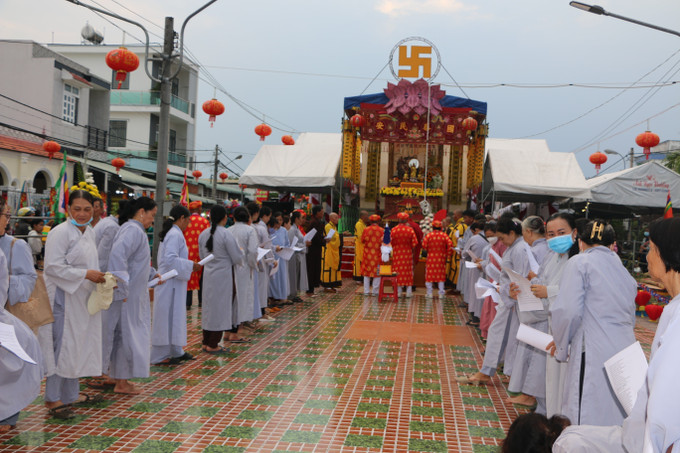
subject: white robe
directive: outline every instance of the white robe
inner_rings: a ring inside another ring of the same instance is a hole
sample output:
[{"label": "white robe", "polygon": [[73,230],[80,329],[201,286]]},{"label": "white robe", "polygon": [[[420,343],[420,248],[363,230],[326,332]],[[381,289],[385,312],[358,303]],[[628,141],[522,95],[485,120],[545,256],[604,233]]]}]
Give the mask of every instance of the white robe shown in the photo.
[{"label": "white robe", "polygon": [[[263,309],[267,307],[268,299],[269,267],[264,261],[260,261],[257,265],[258,273],[257,282],[258,288],[256,293],[259,299],[259,307]],[[250,225],[256,232],[259,247],[271,249],[269,234],[267,227],[264,222],[260,220],[258,223]]]},{"label": "white robe", "polygon": [[0,323],[8,324],[14,326],[15,334],[20,345],[37,364],[29,364],[4,348],[0,346],[0,420],[4,420],[19,412],[33,401],[39,395],[43,369],[43,363],[42,356],[37,338],[26,324],[8,312],[4,308],[7,298],[9,285],[8,272],[8,265],[4,253],[0,252]]},{"label": "white robe", "polygon": [[[288,266],[289,262],[280,257],[275,251],[275,257],[279,260],[278,264],[279,268],[276,274],[268,279],[268,285],[269,295],[273,298],[279,300],[286,300],[290,293],[288,271]],[[285,228],[280,227],[271,234],[272,245],[272,249],[275,250],[277,246],[284,247],[288,247],[290,243],[288,239],[288,235]]]},{"label": "white robe", "polygon": [[564,429],[553,445],[552,450],[553,453],[626,453],[621,443],[621,426],[607,426],[573,425]]},{"label": "white robe", "polygon": [[8,235],[0,236],[0,250],[4,253],[7,260],[7,264],[12,268],[9,271],[9,289],[5,294],[10,305],[14,305],[18,302],[26,302],[34,289],[37,277],[31,250],[26,242]]},{"label": "white robe", "polygon": [[[481,316],[484,298],[477,298],[474,286],[478,279],[483,275],[482,271],[477,268],[467,268],[464,277],[466,279],[465,288],[469,288],[463,296],[465,302],[468,303],[468,312],[479,318]],[[482,231],[468,240],[465,245],[465,249],[462,254],[460,264],[465,267],[464,261],[468,261],[472,262],[471,255],[467,252],[472,252],[478,258],[483,258],[485,248],[489,243]]]},{"label": "white robe", "polygon": [[[64,378],[75,378],[100,375],[102,370],[102,311],[90,316],[87,307],[87,302],[92,291],[96,288],[95,284],[85,278],[87,271],[91,269],[98,270],[99,264],[93,228],[87,227],[83,233],[72,222],[67,221],[49,230],[45,251],[44,276],[52,304],[63,305],[64,315],[63,332],[53,332],[53,325],[49,324],[40,328],[41,345],[48,364],[47,376],[54,374]],[[52,334],[61,336],[61,347],[56,362],[52,342]],[[48,365],[54,363],[54,369]]]},{"label": "white robe", "polygon": [[113,244],[107,269],[115,275],[129,275],[129,282],[118,280],[118,286],[114,291],[113,301],[109,309],[104,311],[105,335],[112,342],[108,350],[104,350],[105,360],[110,357],[109,376],[114,379],[124,379],[148,377],[150,370],[150,353],[151,341],[150,336],[151,322],[148,283],[157,273],[150,265],[151,258],[148,239],[142,224],[135,220],[129,220],[120,227]]},{"label": "white robe", "polygon": [[[459,261],[460,271],[459,269],[458,283],[456,289],[464,296],[468,290],[474,292],[474,287],[469,289],[467,287],[467,277],[466,277],[468,270],[465,266],[462,259]],[[461,259],[462,257],[462,252],[465,248],[466,244],[473,236],[472,229],[468,227],[465,231],[462,237],[458,239],[456,247],[461,251]]]},{"label": "white robe", "polygon": [[[232,321],[235,327],[242,323],[253,319],[254,289],[254,273],[257,272],[257,248],[259,243],[256,231],[250,225],[240,222],[236,222],[229,230],[236,240],[240,248],[244,251],[245,255],[243,263],[235,265],[234,270],[235,268],[236,298],[233,308],[234,309]],[[266,294],[266,284],[267,280],[265,280],[265,296]]]},{"label": "white robe", "polygon": [[114,216],[110,216],[98,222],[94,229],[99,259],[99,271],[106,272],[108,268],[108,261],[115,237],[120,227],[118,223],[118,218]]},{"label": "white robe", "polygon": [[[154,292],[153,321],[152,326],[151,345],[156,346],[187,346],[186,303],[187,284],[191,276],[194,262],[188,259],[188,250],[184,236],[181,230],[177,225],[173,225],[160,244],[158,255],[158,273],[163,274],[171,270],[176,270],[179,275],[155,287]],[[157,363],[171,356],[169,350],[164,352],[154,351],[154,362]]]},{"label": "white robe", "polygon": [[242,266],[245,256],[244,252],[239,246],[233,235],[233,227],[228,229],[218,225],[213,235],[213,245],[212,252],[205,247],[210,235],[210,229],[205,230],[198,236],[199,252],[201,259],[212,253],[215,258],[204,266],[203,275],[203,298],[201,322],[202,330],[213,331],[223,331],[232,329],[233,325],[234,283],[234,275],[236,271],[236,266]]}]

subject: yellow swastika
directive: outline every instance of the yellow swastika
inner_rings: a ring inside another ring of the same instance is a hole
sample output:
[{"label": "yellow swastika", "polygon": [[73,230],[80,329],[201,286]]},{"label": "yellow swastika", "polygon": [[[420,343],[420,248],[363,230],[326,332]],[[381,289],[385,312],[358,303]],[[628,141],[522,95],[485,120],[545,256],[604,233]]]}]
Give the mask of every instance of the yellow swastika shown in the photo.
[{"label": "yellow swastika", "polygon": [[411,56],[407,55],[408,46],[399,46],[399,67],[409,67],[409,69],[400,69],[398,72],[398,76],[404,78],[417,78],[421,77],[420,72],[420,68],[422,68],[422,77],[427,79],[431,77],[431,57],[432,50],[430,46],[410,46]]}]

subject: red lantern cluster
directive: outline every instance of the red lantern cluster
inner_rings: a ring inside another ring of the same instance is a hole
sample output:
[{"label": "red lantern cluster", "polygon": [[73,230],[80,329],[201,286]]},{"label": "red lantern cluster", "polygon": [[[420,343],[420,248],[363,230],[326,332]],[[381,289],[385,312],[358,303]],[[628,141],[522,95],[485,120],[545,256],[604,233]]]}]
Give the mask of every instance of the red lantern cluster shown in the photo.
[{"label": "red lantern cluster", "polygon": [[125,165],[125,160],[121,158],[114,158],[111,162],[111,163],[116,169],[117,174],[119,174],[120,169],[124,167]]},{"label": "red lantern cluster", "polygon": [[197,182],[202,175],[202,172],[198,170],[194,170],[192,173],[192,174],[196,180]]},{"label": "red lantern cluster", "polygon": [[468,117],[462,121],[462,126],[464,130],[469,131],[473,131],[477,129],[478,123],[476,119],[472,117]]},{"label": "red lantern cluster", "polygon": [[638,146],[643,147],[643,151],[647,161],[649,158],[650,152],[650,148],[659,145],[660,139],[658,135],[649,131],[645,131],[644,133],[639,134],[636,138],[636,142]]},{"label": "red lantern cluster", "polygon": [[665,306],[655,305],[647,305],[646,307],[645,305],[645,310],[650,320],[655,321],[659,319],[662,314],[664,307]]},{"label": "red lantern cluster", "polygon": [[281,139],[284,145],[286,145],[290,146],[295,144],[295,141],[292,136],[288,135],[284,135]]},{"label": "red lantern cluster", "polygon": [[225,106],[221,102],[214,98],[203,103],[202,108],[205,113],[209,115],[210,127],[213,127],[217,115],[223,114],[225,110]]},{"label": "red lantern cluster", "polygon": [[137,69],[139,65],[139,59],[136,54],[123,47],[110,51],[105,58],[106,63],[112,70],[117,71],[116,78],[118,82],[118,90],[126,78],[128,72],[131,72]]},{"label": "red lantern cluster", "polygon": [[362,127],[365,123],[365,119],[363,116],[359,114],[354,114],[350,119],[350,123],[353,127],[358,128]]},{"label": "red lantern cluster", "polygon": [[219,174],[219,176],[223,183],[228,177],[228,174],[224,172],[223,172]]},{"label": "red lantern cluster", "polygon": [[596,171],[598,174],[602,164],[606,163],[607,159],[607,155],[599,151],[598,151],[594,153],[589,157],[590,162],[595,165]]},{"label": "red lantern cluster", "polygon": [[61,148],[60,144],[54,141],[47,141],[43,143],[43,148],[48,154],[50,159],[54,158],[54,154],[55,154],[61,150]]},{"label": "red lantern cluster", "polygon": [[260,125],[256,126],[254,130],[257,135],[260,136],[260,141],[264,141],[265,137],[269,136],[272,132],[272,131],[271,127],[264,123],[260,124]]},{"label": "red lantern cluster", "polygon": [[645,306],[648,304],[651,299],[651,295],[648,291],[640,290],[636,295],[635,299],[635,303],[639,306]]}]

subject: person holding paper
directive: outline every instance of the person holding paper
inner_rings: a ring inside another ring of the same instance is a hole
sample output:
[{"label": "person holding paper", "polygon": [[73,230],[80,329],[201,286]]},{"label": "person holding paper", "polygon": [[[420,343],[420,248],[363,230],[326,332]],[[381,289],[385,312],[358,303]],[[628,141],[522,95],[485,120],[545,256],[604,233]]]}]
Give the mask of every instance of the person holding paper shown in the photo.
[{"label": "person holding paper", "polygon": [[[539,266],[539,270],[549,250],[545,236],[546,229],[544,220],[538,216],[530,216],[522,221],[522,234],[524,240],[533,256],[529,256],[530,261],[530,265]],[[527,277],[534,278],[538,273],[532,268],[530,273]]]},{"label": "person holding paper", "polygon": [[[343,238],[338,229],[338,225],[339,217],[337,213],[330,213],[329,220],[324,229],[325,243],[322,259],[322,265],[321,284],[324,288],[325,292],[335,293],[342,284],[341,267],[341,253],[343,246]],[[330,238],[328,237],[332,230],[334,232]]]},{"label": "person holding paper", "polygon": [[[258,241],[257,243],[259,247],[269,250],[271,249],[271,244],[266,224],[269,220],[271,216],[271,209],[266,207],[261,208],[259,204],[255,202],[251,202],[246,205],[250,215],[250,227],[255,231]],[[269,265],[263,260],[257,261],[257,274],[253,276],[254,290],[254,304],[253,317],[259,318],[262,310],[266,310],[268,302]],[[268,254],[269,258],[273,256],[271,250]]]},{"label": "person holding paper", "polygon": [[255,291],[259,289],[259,285],[256,285],[255,279],[259,278],[258,271],[257,252],[259,240],[256,230],[249,223],[251,219],[251,210],[244,207],[239,207],[234,210],[235,224],[228,229],[245,255],[243,262],[234,265],[235,299],[232,305],[233,309],[232,328],[228,337],[228,341],[234,341],[243,342],[248,340],[238,335],[238,326],[245,322],[255,320],[254,307],[260,308],[259,300],[255,296]]},{"label": "person holding paper", "polygon": [[[485,235],[490,244],[483,251],[482,261],[480,264],[488,280],[495,283],[500,279],[502,257],[507,247],[496,235],[497,224],[496,221],[490,221],[485,224]],[[483,338],[488,338],[488,330],[496,314],[496,304],[491,296],[487,296],[484,300],[479,327]],[[490,274],[495,269],[493,275]]]},{"label": "person holding paper", "polygon": [[[0,249],[0,326],[4,330],[10,327],[13,328],[18,344],[35,363],[29,363],[0,344],[0,436],[14,428],[18,420],[20,411],[30,404],[39,395],[41,382],[44,371],[44,363],[37,338],[28,326],[23,322],[4,309],[9,291],[9,277],[7,260],[4,254]],[[0,230],[7,221],[4,210],[4,198],[0,203]]]},{"label": "person holding paper", "polygon": [[286,223],[287,216],[284,216],[284,227],[287,227],[288,238],[291,244],[297,239],[295,246],[303,249],[300,251],[296,251],[288,264],[289,272],[289,285],[290,289],[288,299],[297,303],[304,301],[299,296],[299,292],[307,290],[306,259],[307,246],[304,243],[304,236],[299,227],[302,223],[302,214],[298,211],[294,211]]},{"label": "person holding paper", "polygon": [[[51,229],[46,242],[45,257],[45,280],[53,307],[54,323],[43,326],[38,331],[46,366],[45,404],[53,417],[67,419],[75,416],[69,405],[80,400],[90,399],[84,395],[79,398],[79,377],[102,375],[102,311],[90,316],[87,307],[88,300],[97,283],[104,283],[104,274],[98,270],[98,259],[93,229],[89,225],[92,218],[93,199],[89,192],[76,190],[69,194],[69,220]],[[148,241],[144,247],[148,251]]]},{"label": "person holding paper", "polygon": [[[447,227],[446,232],[452,242],[453,248],[458,248],[458,242],[464,235],[468,227],[468,225],[463,217],[463,210],[458,209],[454,210],[452,219],[453,223],[452,225]],[[447,278],[454,288],[454,293],[460,293],[459,289],[457,288],[460,270],[460,255],[454,251],[447,264]]]},{"label": "person holding paper", "polygon": [[470,319],[466,325],[479,326],[484,299],[478,298],[474,290],[474,286],[478,279],[482,276],[482,272],[479,268],[481,263],[484,250],[489,243],[484,232],[484,222],[476,221],[468,228],[472,232],[472,236],[466,244],[464,249],[461,254],[461,259],[467,263],[476,264],[476,267],[467,269],[465,275],[466,281],[465,286],[470,289],[463,294],[463,298],[468,307],[468,311],[470,315]]},{"label": "person holding paper", "polygon": [[[225,228],[228,219],[226,209],[220,205],[214,205],[210,211],[211,228],[204,231],[199,237],[199,249],[201,260],[212,254],[215,258],[204,265],[204,303],[202,309],[201,324],[203,331],[202,347],[205,352],[216,355],[227,351],[219,345],[225,331],[231,331],[234,326],[233,320],[235,283],[234,278],[236,271],[236,266],[241,266],[245,258],[245,252],[239,246],[234,236],[234,227]],[[227,339],[238,339],[238,334],[229,332]]]},{"label": "person holding paper", "polygon": [[187,284],[193,272],[201,270],[202,266],[198,263],[188,258],[188,249],[183,233],[191,222],[189,209],[181,205],[176,205],[171,209],[170,214],[163,224],[162,230],[159,235],[160,243],[158,254],[158,271],[161,275],[174,269],[178,275],[156,288],[154,296],[152,331],[151,338],[151,364],[158,364],[166,361],[170,364],[180,363],[187,360],[195,360],[189,352],[184,352],[183,347],[187,345],[187,325],[185,304],[186,300]]},{"label": "person holding paper", "polygon": [[363,281],[361,270],[361,264],[363,257],[363,244],[361,240],[362,235],[369,222],[369,215],[367,211],[363,210],[360,213],[360,217],[355,226],[354,237],[355,235],[354,249],[355,251],[353,269],[353,278],[359,282]]},{"label": "person holding paper", "polygon": [[426,279],[426,299],[433,299],[433,283],[438,283],[438,294],[441,299],[445,296],[444,283],[446,278],[445,269],[447,259],[453,252],[452,243],[448,236],[442,230],[442,225],[441,221],[435,220],[432,224],[433,231],[424,237],[423,242],[423,249],[427,252],[425,281]]},{"label": "person holding paper", "polygon": [[400,223],[391,230],[391,240],[393,259],[393,266],[392,271],[397,273],[397,288],[398,296],[402,298],[403,292],[403,287],[405,287],[405,294],[406,298],[412,298],[412,292],[414,269],[413,264],[413,249],[419,244],[415,233],[408,223],[410,217],[408,213],[404,212],[400,212],[397,216]]},{"label": "person holding paper", "polygon": [[317,205],[312,208],[312,214],[306,234],[315,229],[316,233],[307,245],[308,249],[306,259],[308,279],[308,286],[307,295],[313,298],[315,288],[320,286],[322,270],[321,262],[325,243],[324,234],[323,209],[321,205]]},{"label": "person holding paper", "polygon": [[289,285],[288,266],[288,261],[280,258],[278,252],[290,245],[287,232],[282,226],[278,216],[272,216],[269,220],[268,224],[272,246],[275,256],[279,259],[278,270],[268,281],[268,295],[274,299],[274,305],[281,305],[286,302],[290,291]]},{"label": "person holding paper", "polygon": [[146,196],[128,202],[125,210],[120,214],[119,221],[121,226],[114,241],[109,259],[108,269],[118,280],[118,285],[114,292],[113,300],[108,310],[103,311],[104,335],[107,341],[104,351],[104,370],[108,369],[110,378],[115,380],[114,393],[138,394],[142,391],[132,384],[128,379],[149,377],[149,372],[151,345],[151,326],[150,299],[148,287],[149,280],[161,277],[150,264],[151,258],[146,231],[153,223],[157,208],[156,202]]},{"label": "person holding paper", "polygon": [[601,221],[590,221],[578,238],[581,253],[568,260],[562,276],[559,292],[550,309],[554,341],[553,354],[558,361],[568,361],[564,389],[561,413],[571,419],[574,424],[613,425],[622,423],[625,414],[608,382],[604,369],[604,362],[634,342],[636,282],[630,275],[617,255],[608,248],[615,240],[614,228]]},{"label": "person holding paper", "polygon": [[[191,213],[191,221],[188,227],[183,232],[189,253],[189,259],[198,263],[199,257],[198,238],[201,232],[210,227],[209,221],[201,215],[202,209],[202,202],[198,200],[189,203],[188,207]],[[202,307],[202,268],[197,271],[193,272],[187,286],[186,303],[187,310],[191,307],[193,302],[193,292],[198,290],[198,306]]]},{"label": "person holding paper", "polygon": [[[377,297],[380,284],[380,278],[378,274],[378,267],[381,262],[381,247],[384,235],[384,230],[380,225],[381,216],[374,214],[369,217],[370,224],[364,231],[362,235],[362,241],[364,252],[362,263],[362,274],[364,278],[364,288],[363,295],[366,296],[372,295]],[[372,293],[371,290],[371,278],[372,280]]]}]

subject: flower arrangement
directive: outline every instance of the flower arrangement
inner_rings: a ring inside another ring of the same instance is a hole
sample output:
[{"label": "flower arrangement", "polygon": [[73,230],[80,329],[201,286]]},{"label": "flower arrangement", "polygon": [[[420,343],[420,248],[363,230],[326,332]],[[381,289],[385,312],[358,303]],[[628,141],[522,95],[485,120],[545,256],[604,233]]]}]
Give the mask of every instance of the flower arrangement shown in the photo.
[{"label": "flower arrangement", "polygon": [[381,188],[380,193],[383,196],[393,196],[416,197],[422,197],[426,195],[429,197],[443,197],[444,193],[442,189],[432,189],[428,188],[425,192],[422,188],[416,188],[394,187],[385,186]]},{"label": "flower arrangement", "polygon": [[101,196],[97,187],[93,184],[87,182],[83,181],[75,185],[70,188],[70,192],[78,190],[84,190],[88,192],[95,198],[101,199]]}]

